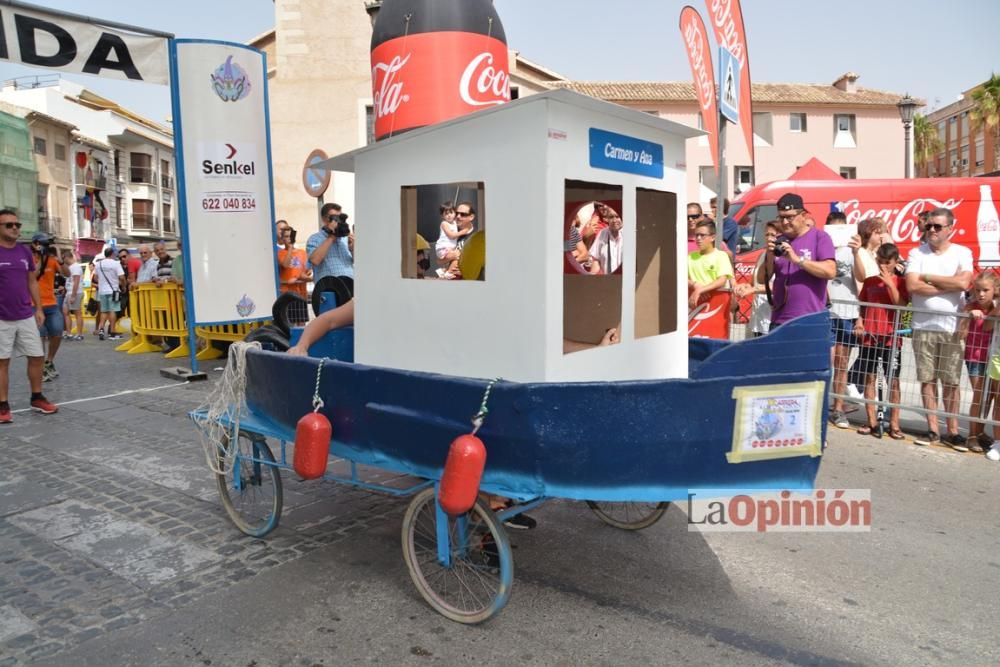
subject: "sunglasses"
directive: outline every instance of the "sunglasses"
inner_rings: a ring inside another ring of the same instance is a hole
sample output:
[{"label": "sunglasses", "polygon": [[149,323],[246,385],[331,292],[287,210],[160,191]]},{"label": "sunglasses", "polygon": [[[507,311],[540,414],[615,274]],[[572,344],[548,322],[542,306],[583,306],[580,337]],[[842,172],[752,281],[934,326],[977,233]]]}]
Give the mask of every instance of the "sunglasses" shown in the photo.
[{"label": "sunglasses", "polygon": [[703,214],[698,214],[690,215],[690,214],[686,216],[688,220],[696,220],[701,218]]},{"label": "sunglasses", "polygon": [[456,211],[456,216],[467,217],[473,215],[470,211]]},{"label": "sunglasses", "polygon": [[924,226],[924,230],[930,232],[930,231],[939,232],[951,225],[944,225],[936,223],[930,223]]},{"label": "sunglasses", "polygon": [[[10,229],[19,229],[22,227],[22,223],[18,222],[7,222],[3,223],[5,228]],[[32,243],[37,243],[36,241]]]}]

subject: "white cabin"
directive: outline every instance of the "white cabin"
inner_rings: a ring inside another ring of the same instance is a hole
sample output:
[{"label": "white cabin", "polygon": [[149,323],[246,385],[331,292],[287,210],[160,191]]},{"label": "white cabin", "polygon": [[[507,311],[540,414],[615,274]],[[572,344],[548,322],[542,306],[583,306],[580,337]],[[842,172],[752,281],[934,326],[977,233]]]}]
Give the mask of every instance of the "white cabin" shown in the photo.
[{"label": "white cabin", "polygon": [[[527,382],[606,381],[688,376],[684,142],[702,131],[566,90],[553,90],[387,139],[326,161],[324,167],[356,174],[355,281],[356,296],[355,361],[364,364],[461,376]],[[434,248],[440,228],[439,204],[456,200],[473,205],[475,234],[464,238],[463,279],[439,279],[437,269],[448,271],[448,261],[438,262]],[[579,218],[585,239],[604,222],[592,217],[596,201],[598,211],[618,213],[622,230],[599,248],[597,239],[609,239],[609,232],[600,232],[577,260],[568,246],[569,228]],[[417,229],[430,245],[431,270],[417,268]],[[612,326],[619,328],[619,344],[593,347]],[[587,259],[611,256],[603,262]]]}]

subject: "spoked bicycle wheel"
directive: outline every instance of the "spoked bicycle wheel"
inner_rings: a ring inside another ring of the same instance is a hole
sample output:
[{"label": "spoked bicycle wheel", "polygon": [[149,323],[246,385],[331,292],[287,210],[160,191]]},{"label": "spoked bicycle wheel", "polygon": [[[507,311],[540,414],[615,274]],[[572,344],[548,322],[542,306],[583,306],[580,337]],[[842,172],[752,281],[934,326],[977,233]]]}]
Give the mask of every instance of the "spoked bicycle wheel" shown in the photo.
[{"label": "spoked bicycle wheel", "polygon": [[231,519],[242,532],[252,537],[263,537],[277,526],[282,510],[283,498],[280,474],[267,443],[260,437],[241,432],[233,445],[237,448],[231,467],[226,475],[217,475],[217,482],[223,505]]},{"label": "spoked bicycle wheel", "polygon": [[[509,540],[503,527],[494,514],[482,501],[477,501],[471,511],[461,517],[450,517],[438,508],[434,488],[428,488],[418,494],[409,506],[403,520],[402,535],[404,558],[412,579],[423,598],[437,611],[450,620],[468,624],[480,623],[500,611],[509,599],[513,578],[513,561]],[[439,536],[448,540],[439,554]]]},{"label": "spoked bicycle wheel", "polygon": [[647,502],[586,501],[589,508],[603,521],[609,525],[625,530],[639,530],[649,527],[659,520],[670,506],[670,502],[661,502],[657,503]]}]

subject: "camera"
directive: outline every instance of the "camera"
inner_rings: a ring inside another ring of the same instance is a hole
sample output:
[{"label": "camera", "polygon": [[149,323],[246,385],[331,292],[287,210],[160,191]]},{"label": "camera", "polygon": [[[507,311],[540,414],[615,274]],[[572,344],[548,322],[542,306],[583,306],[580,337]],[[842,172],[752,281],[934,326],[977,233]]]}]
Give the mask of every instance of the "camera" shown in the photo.
[{"label": "camera", "polygon": [[339,214],[330,214],[327,218],[327,222],[337,222],[336,226],[332,232],[326,227],[326,232],[336,237],[345,237],[349,235],[351,230],[347,222],[349,216],[345,213],[341,213]]},{"label": "camera", "polygon": [[788,237],[784,235],[779,235],[775,240],[775,245],[773,253],[775,257],[780,257],[784,255],[785,251],[781,244],[789,241]]},{"label": "camera", "polygon": [[292,244],[296,244],[297,234],[297,230],[293,229],[289,229],[289,239]]}]

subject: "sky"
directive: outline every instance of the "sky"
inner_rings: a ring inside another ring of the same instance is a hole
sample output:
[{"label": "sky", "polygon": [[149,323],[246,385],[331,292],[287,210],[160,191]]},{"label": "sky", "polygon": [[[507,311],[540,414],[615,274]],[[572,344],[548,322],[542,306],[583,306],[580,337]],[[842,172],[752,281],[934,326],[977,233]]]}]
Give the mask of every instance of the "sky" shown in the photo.
[{"label": "sky", "polygon": [[[951,103],[962,93],[1000,70],[1000,42],[995,35],[1000,22],[1000,0],[836,0],[804,0],[795,4],[782,0],[743,0],[752,81],[770,82],[831,83],[848,70],[860,74],[858,86],[914,95],[927,101],[925,111]],[[678,29],[678,17],[685,2],[678,0],[494,0],[510,45],[526,58],[574,80],[690,80],[691,74]],[[207,38],[244,42],[274,26],[273,0],[185,0],[155,1],[87,0],[86,11],[90,16],[173,33],[178,37]],[[67,77],[161,123],[169,116],[169,94],[166,87],[115,81],[85,76]],[[33,0],[35,5],[81,13],[81,0]],[[46,72],[1,62],[0,80]],[[689,1],[706,18],[705,2]],[[360,6],[364,0],[327,0],[331,2],[357,2]]]}]

